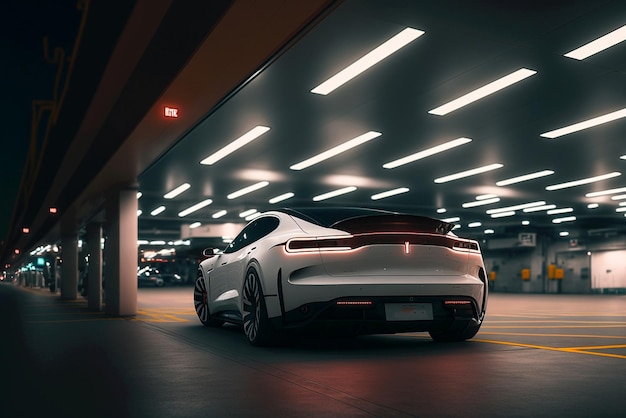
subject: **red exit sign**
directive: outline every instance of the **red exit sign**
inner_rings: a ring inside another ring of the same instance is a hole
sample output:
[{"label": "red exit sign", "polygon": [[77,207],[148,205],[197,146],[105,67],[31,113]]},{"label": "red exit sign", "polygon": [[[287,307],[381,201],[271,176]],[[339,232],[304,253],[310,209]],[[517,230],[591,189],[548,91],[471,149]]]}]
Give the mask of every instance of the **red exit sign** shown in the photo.
[{"label": "red exit sign", "polygon": [[179,109],[166,106],[164,108],[164,116],[170,118],[176,118],[180,117],[178,115]]}]

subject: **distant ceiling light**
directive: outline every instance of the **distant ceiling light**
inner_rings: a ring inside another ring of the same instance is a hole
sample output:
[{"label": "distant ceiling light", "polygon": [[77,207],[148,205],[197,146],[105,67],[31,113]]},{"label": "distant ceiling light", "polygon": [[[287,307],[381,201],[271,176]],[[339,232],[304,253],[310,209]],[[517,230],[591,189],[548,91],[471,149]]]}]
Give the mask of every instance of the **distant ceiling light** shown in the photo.
[{"label": "distant ceiling light", "polygon": [[453,226],[452,230],[460,229],[461,227],[461,225],[459,224],[457,224]]},{"label": "distant ceiling light", "polygon": [[493,234],[496,232],[492,229],[487,229],[483,232],[486,234]]},{"label": "distant ceiling light", "polygon": [[534,212],[551,210],[556,208],[556,205],[552,204],[548,205],[544,205],[531,207],[523,209],[523,212],[528,213]]},{"label": "distant ceiling light", "polygon": [[29,234],[30,230],[28,227],[24,227],[23,229],[22,227],[22,232],[25,234]]},{"label": "distant ceiling light", "polygon": [[582,60],[626,40],[626,25],[613,31],[582,46],[563,55],[578,60]]},{"label": "distant ceiling light", "polygon": [[524,220],[523,222],[522,220],[522,225],[526,226],[530,224],[530,221],[526,220]]},{"label": "distant ceiling light", "polygon": [[534,201],[536,202],[531,202],[512,206],[490,209],[485,212],[488,214],[492,214],[496,213],[512,211],[521,210],[527,208],[545,205],[547,203],[544,201]]},{"label": "distant ceiling light", "polygon": [[320,201],[339,196],[357,190],[357,187],[353,186],[349,186],[349,187],[342,188],[337,190],[322,194],[314,197],[312,201]]},{"label": "distant ceiling light", "polygon": [[141,198],[143,194],[141,193],[143,192],[137,192],[137,199]]},{"label": "distant ceiling light", "polygon": [[480,206],[487,205],[499,202],[500,198],[496,197],[495,198],[480,200],[463,203],[462,206],[464,208],[468,208]]},{"label": "distant ceiling light", "polygon": [[619,200],[626,199],[626,194],[622,195],[620,195],[612,196],[611,199],[614,200]]},{"label": "distant ceiling light", "polygon": [[137,210],[137,217],[141,216],[143,212],[141,211],[143,210]]},{"label": "distant ceiling light", "polygon": [[516,177],[503,180],[496,182],[496,186],[504,186],[534,179],[554,174],[554,171],[550,170],[544,170],[542,171],[536,172]]},{"label": "distant ceiling light", "polygon": [[139,245],[145,245],[149,244],[149,241],[147,240],[138,240],[137,243]]},{"label": "distant ceiling light", "polygon": [[49,209],[49,213],[54,214],[56,214],[58,211],[58,209],[54,207],[50,207]]},{"label": "distant ceiling light", "polygon": [[442,214],[440,213],[445,213],[447,210],[444,208],[438,208],[436,212]]},{"label": "distant ceiling light", "polygon": [[379,193],[371,196],[372,201],[373,200],[377,200],[382,199],[400,194],[405,193],[409,191],[409,189],[405,187],[401,187],[403,188],[398,188]]},{"label": "distant ceiling light", "polygon": [[14,249],[14,254],[20,254],[20,250],[18,249]]},{"label": "distant ceiling light", "polygon": [[524,68],[522,68],[514,72],[462,96],[450,102],[429,111],[428,113],[442,116],[485,97],[507,87],[520,81],[537,73],[537,71]]},{"label": "distant ceiling light", "polygon": [[216,219],[221,217],[227,214],[227,211],[225,210],[220,210],[212,215],[212,218]]},{"label": "distant ceiling light", "polygon": [[166,199],[172,199],[187,190],[191,187],[191,185],[187,183],[183,183],[183,184],[174,189],[162,196]]},{"label": "distant ceiling light", "polygon": [[473,222],[468,224],[468,227],[472,228],[477,227],[479,227],[483,224],[480,222]]},{"label": "distant ceiling light", "polygon": [[569,213],[574,211],[574,209],[572,208],[562,208],[558,209],[548,210],[547,213],[548,215],[552,215],[565,213]]},{"label": "distant ceiling light", "polygon": [[619,206],[626,206],[626,202],[621,202],[620,201]]},{"label": "distant ceiling light", "polygon": [[245,218],[246,221],[249,221],[261,215],[261,212],[256,212],[251,214],[246,217]]},{"label": "distant ceiling light", "polygon": [[275,197],[270,199],[269,202],[270,204],[274,204],[291,198],[294,197],[294,193],[290,192],[288,192]]},{"label": "distant ceiling light", "polygon": [[621,118],[626,117],[626,108],[616,111],[571,125],[541,134],[540,136],[552,139],[572,133],[616,120]]},{"label": "distant ceiling light", "polygon": [[460,221],[460,217],[449,217],[451,218],[441,219],[441,221],[445,222],[452,223]]},{"label": "distant ceiling light", "polygon": [[626,155],[622,155],[621,157],[620,155],[620,159],[622,159],[626,160]]},{"label": "distant ceiling light", "polygon": [[547,186],[545,189],[551,191],[587,184],[604,180],[622,175],[620,172],[612,172],[603,175],[572,181],[564,183]]},{"label": "distant ceiling light", "polygon": [[498,197],[497,195],[493,194],[483,194],[485,195],[480,195],[476,196],[475,200],[484,200],[493,198]]},{"label": "distant ceiling light", "polygon": [[247,144],[256,139],[271,129],[265,126],[257,126],[252,129],[228,145],[206,158],[201,161],[200,164],[207,165],[211,165]]},{"label": "distant ceiling light", "polygon": [[619,193],[624,192],[626,191],[626,187],[621,187],[623,188],[618,188],[606,190],[595,192],[585,194],[586,197],[596,197],[606,195]]},{"label": "distant ceiling light", "polygon": [[190,230],[191,229],[194,229],[200,227],[202,225],[201,222],[195,222],[189,225]]},{"label": "distant ceiling light", "polygon": [[566,231],[562,231],[558,233],[560,234],[558,235],[563,236],[569,236],[569,232]]},{"label": "distant ceiling light", "polygon": [[326,95],[376,64],[419,37],[426,32],[411,28],[406,28],[373,50],[368,53],[321,84],[311,90],[311,93]]},{"label": "distant ceiling light", "polygon": [[514,216],[517,213],[514,211],[508,211],[506,212],[500,212],[491,214],[489,215],[493,218],[497,218]]},{"label": "distant ceiling light", "polygon": [[213,200],[209,199],[205,199],[205,200],[198,203],[178,213],[179,218],[180,217],[184,217],[211,204]]},{"label": "distant ceiling light", "polygon": [[154,216],[155,216],[165,211],[166,207],[164,206],[160,206],[151,211],[151,215]]},{"label": "distant ceiling light", "polygon": [[167,243],[163,240],[153,240],[155,241],[150,241],[149,245],[164,245]]},{"label": "distant ceiling light", "polygon": [[626,207],[622,206],[621,206],[617,208],[616,207],[616,212],[626,212]]},{"label": "distant ceiling light", "polygon": [[462,137],[428,149],[421,151],[388,163],[384,164],[383,167],[387,169],[391,169],[438,153],[448,150],[467,143],[473,141],[469,138]]},{"label": "distant ceiling light", "polygon": [[553,223],[558,223],[575,221],[577,217],[573,216],[568,216],[570,217],[557,218],[552,220]]},{"label": "distant ceiling light", "polygon": [[501,168],[504,165],[497,163],[485,166],[453,174],[435,179],[434,182],[437,183],[443,183],[474,175],[482,173]]},{"label": "distant ceiling light", "polygon": [[258,212],[257,209],[250,209],[240,213],[239,216],[240,217],[244,218],[250,215]]},{"label": "distant ceiling light", "polygon": [[301,170],[308,167],[335,156],[357,146],[369,141],[382,135],[382,133],[374,131],[370,131],[330,149],[315,156],[296,164],[290,166],[290,169],[295,170]]},{"label": "distant ceiling light", "polygon": [[599,204],[597,203],[591,203],[587,205],[587,208],[592,209],[598,208],[599,206]]},{"label": "distant ceiling light", "polygon": [[252,185],[239,190],[228,195],[227,196],[228,199],[234,199],[240,197],[244,195],[260,189],[269,185],[269,181],[261,181],[263,182],[259,182]]}]

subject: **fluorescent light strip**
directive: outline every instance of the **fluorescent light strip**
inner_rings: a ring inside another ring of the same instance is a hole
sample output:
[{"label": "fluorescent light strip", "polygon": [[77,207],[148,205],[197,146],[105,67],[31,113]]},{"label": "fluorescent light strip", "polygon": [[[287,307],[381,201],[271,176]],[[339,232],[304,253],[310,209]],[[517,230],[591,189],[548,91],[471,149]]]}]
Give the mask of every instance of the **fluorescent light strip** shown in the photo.
[{"label": "fluorescent light strip", "polygon": [[216,219],[222,217],[227,214],[227,211],[225,210],[220,210],[212,215],[212,218]]},{"label": "fluorescent light strip", "polygon": [[503,212],[513,211],[520,210],[527,208],[545,205],[547,203],[544,201],[537,201],[535,202],[530,202],[528,203],[511,206],[492,209],[486,211],[487,214],[493,214]]},{"label": "fluorescent light strip", "polygon": [[537,73],[536,71],[524,68],[522,68],[516,71],[475,90],[456,99],[443,105],[429,111],[428,113],[441,116],[445,115],[467,105],[507,87]]},{"label": "fluorescent light strip", "polygon": [[600,116],[571,125],[551,131],[543,133],[539,136],[552,139],[572,133],[616,120],[621,118],[626,117],[626,108],[624,108],[605,115]]},{"label": "fluorescent light strip", "polygon": [[557,218],[552,220],[553,223],[558,223],[575,221],[577,217],[573,216],[568,216],[570,217]]},{"label": "fluorescent light strip", "polygon": [[160,206],[151,211],[151,215],[154,216],[155,216],[165,211],[166,207],[164,206]]},{"label": "fluorescent light strip", "polygon": [[312,93],[326,95],[376,64],[419,37],[425,33],[423,31],[411,28],[406,28],[382,44],[359,59],[310,91]]},{"label": "fluorescent light strip", "polygon": [[485,166],[453,174],[435,179],[434,182],[437,183],[443,183],[474,175],[501,168],[504,165],[497,163]]},{"label": "fluorescent light strip", "polygon": [[587,208],[592,209],[598,208],[599,206],[599,204],[597,203],[591,203],[587,205]]},{"label": "fluorescent light strip", "polygon": [[137,192],[137,199],[141,198],[143,194],[142,192]]},{"label": "fluorescent light strip", "polygon": [[559,236],[569,236],[569,232],[565,231],[561,231],[560,233],[559,231]]},{"label": "fluorescent light strip", "polygon": [[353,186],[349,186],[349,187],[342,188],[337,190],[322,194],[314,197],[312,201],[320,201],[339,196],[357,190],[357,187]]},{"label": "fluorescent light strip", "polygon": [[626,202],[621,202],[620,201],[619,206],[626,206]]},{"label": "fluorescent light strip", "polygon": [[622,175],[620,172],[612,172],[607,174],[568,182],[564,183],[547,186],[545,189],[551,191],[582,185],[604,180]]},{"label": "fluorescent light strip", "polygon": [[522,225],[526,226],[530,224],[530,221],[526,220],[524,220],[523,222],[522,220]]},{"label": "fluorescent light strip", "polygon": [[595,197],[613,194],[621,193],[626,191],[626,187],[621,187],[623,188],[618,188],[595,192],[585,194],[585,197]]},{"label": "fluorescent light strip", "polygon": [[239,218],[240,217],[244,218],[250,215],[258,212],[257,209],[249,209],[239,214]]},{"label": "fluorescent light strip", "polygon": [[578,60],[582,60],[626,40],[626,25],[621,27],[580,47],[563,55],[566,57]]},{"label": "fluorescent light strip", "polygon": [[487,229],[483,232],[486,234],[493,234],[496,232],[492,229]]},{"label": "fluorescent light strip", "polygon": [[249,221],[261,215],[261,212],[256,212],[251,214],[246,217],[245,218],[246,221]]},{"label": "fluorescent light strip", "polygon": [[452,223],[460,221],[460,217],[449,217],[451,218],[441,219],[441,221],[445,222]]},{"label": "fluorescent light strip", "polygon": [[476,196],[475,200],[482,200],[494,198],[499,196],[495,195],[496,194],[483,194],[485,195],[480,195]]},{"label": "fluorescent light strip", "polygon": [[614,200],[619,200],[626,199],[626,194],[624,195],[620,195],[612,196],[611,199]]},{"label": "fluorescent light strip", "polygon": [[194,229],[202,225],[201,222],[195,222],[189,225],[190,230],[191,229]]},{"label": "fluorescent light strip", "polygon": [[502,212],[490,214],[491,218],[497,218],[514,216],[517,213],[514,211],[509,211],[505,212]]},{"label": "fluorescent light strip", "polygon": [[500,198],[497,197],[489,199],[481,200],[463,203],[462,206],[464,208],[469,208],[474,207],[491,204],[495,203],[500,201]]},{"label": "fluorescent light strip", "polygon": [[382,166],[387,169],[392,169],[423,158],[445,151],[470,142],[473,141],[469,138],[462,137],[428,149],[418,152],[391,162],[386,163]]},{"label": "fluorescent light strip", "polygon": [[228,145],[211,155],[201,161],[200,164],[207,165],[211,165],[215,163],[233,152],[247,144],[256,139],[271,129],[265,126],[257,126],[252,129],[237,139],[232,142]]},{"label": "fluorescent light strip", "polygon": [[372,201],[373,200],[377,200],[382,199],[400,194],[405,193],[409,191],[409,189],[405,187],[401,187],[403,188],[398,188],[376,194],[371,196]]},{"label": "fluorescent light strip", "polygon": [[618,207],[617,209],[616,207],[616,212],[626,212],[626,207]]},{"label": "fluorescent light strip", "polygon": [[335,156],[348,150],[382,135],[382,133],[373,131],[368,132],[337,146],[315,156],[296,164],[290,166],[290,169],[295,170],[302,170],[320,162]]},{"label": "fluorescent light strip", "polygon": [[551,204],[549,205],[545,205],[532,207],[523,209],[523,212],[528,213],[541,211],[545,211],[556,208],[556,205]]},{"label": "fluorescent light strip", "polygon": [[480,222],[473,222],[468,224],[468,227],[472,228],[477,227],[479,227],[483,224]]},{"label": "fluorescent light strip", "polygon": [[294,197],[294,193],[290,192],[283,194],[270,199],[269,202],[270,204],[274,204],[291,198]]},{"label": "fluorescent light strip", "polygon": [[559,209],[548,210],[546,214],[551,215],[560,214],[573,212],[575,210],[572,208],[561,208]]},{"label": "fluorescent light strip", "polygon": [[174,189],[162,196],[166,199],[172,199],[187,190],[191,187],[191,185],[187,183],[183,183],[183,184]]},{"label": "fluorescent light strip", "polygon": [[240,197],[244,195],[260,189],[269,185],[269,181],[262,181],[234,192],[228,195],[227,196],[228,199],[234,199]]},{"label": "fluorescent light strip", "polygon": [[622,155],[621,157],[620,155],[620,159],[626,160],[626,155]]},{"label": "fluorescent light strip", "polygon": [[442,213],[446,213],[447,211],[447,209],[443,208],[439,208],[435,211],[440,214]]},{"label": "fluorescent light strip", "polygon": [[143,211],[142,213],[142,210],[137,210],[137,215],[138,217],[142,215]]},{"label": "fluorescent light strip", "polygon": [[209,205],[213,202],[210,198],[205,200],[200,202],[178,213],[179,218],[180,217],[184,217],[192,213]]},{"label": "fluorescent light strip", "polygon": [[537,172],[528,174],[496,182],[496,186],[505,186],[517,183],[534,179],[554,174],[554,171],[550,170],[545,170]]}]

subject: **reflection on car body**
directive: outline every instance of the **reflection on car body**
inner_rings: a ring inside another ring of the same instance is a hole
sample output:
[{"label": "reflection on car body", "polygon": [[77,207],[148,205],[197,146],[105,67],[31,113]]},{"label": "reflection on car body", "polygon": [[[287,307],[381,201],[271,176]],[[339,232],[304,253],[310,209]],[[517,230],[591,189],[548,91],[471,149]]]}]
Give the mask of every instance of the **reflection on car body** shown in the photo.
[{"label": "reflection on car body", "polygon": [[482,255],[477,241],[460,238],[451,232],[454,225],[432,218],[377,210],[356,208],[293,208],[266,212],[250,221],[221,254],[210,248],[204,251],[207,258],[199,264],[194,292],[195,309],[200,320],[205,326],[221,326],[225,321],[242,325],[248,341],[254,345],[272,344],[279,333],[321,331],[347,335],[427,331],[435,341],[461,341],[471,338],[478,332],[485,314],[488,288]]}]

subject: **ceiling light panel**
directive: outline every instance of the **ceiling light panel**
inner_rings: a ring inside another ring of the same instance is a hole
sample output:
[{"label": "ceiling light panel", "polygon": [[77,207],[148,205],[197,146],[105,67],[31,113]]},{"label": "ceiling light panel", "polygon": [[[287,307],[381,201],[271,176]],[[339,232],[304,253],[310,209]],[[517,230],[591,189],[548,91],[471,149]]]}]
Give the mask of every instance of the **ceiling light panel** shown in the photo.
[{"label": "ceiling light panel", "polygon": [[280,195],[273,198],[269,199],[269,203],[272,204],[274,204],[291,198],[295,196],[296,195],[292,192],[288,192]]},{"label": "ceiling light panel", "polygon": [[429,111],[428,113],[441,116],[445,115],[467,105],[494,93],[509,86],[525,79],[537,73],[536,71],[525,68],[522,68],[514,72],[492,82],[443,105]]},{"label": "ceiling light panel", "polygon": [[495,195],[496,194],[483,194],[485,195],[480,195],[476,196],[475,200],[482,200],[491,199],[499,196]]},{"label": "ceiling light panel", "polygon": [[269,181],[262,181],[234,192],[226,196],[229,200],[234,199],[240,197],[244,195],[260,189],[269,185]]},{"label": "ceiling light panel", "polygon": [[371,196],[372,201],[373,200],[378,200],[397,195],[405,193],[409,191],[409,189],[405,187],[401,187],[403,188],[398,188],[379,193]]},{"label": "ceiling light panel", "polygon": [[556,208],[556,205],[552,204],[550,205],[544,205],[532,207],[527,208],[523,209],[523,212],[528,213],[534,212],[551,210]]},{"label": "ceiling light panel", "polygon": [[347,187],[336,190],[313,197],[313,201],[320,201],[328,199],[335,197],[352,192],[358,189],[354,186],[350,186],[348,187]]},{"label": "ceiling light panel", "polygon": [[517,213],[514,211],[505,211],[507,212],[503,212],[493,213],[489,215],[493,218],[498,218],[514,216]]},{"label": "ceiling light panel", "polygon": [[468,208],[480,206],[487,205],[499,202],[500,198],[496,197],[495,198],[480,200],[469,202],[463,203],[462,206],[464,208]]},{"label": "ceiling light panel", "polygon": [[535,201],[537,202],[532,202],[516,205],[511,206],[492,209],[487,210],[486,213],[488,214],[492,214],[511,211],[522,210],[526,208],[541,206],[545,205],[547,203],[544,201]]},{"label": "ceiling light panel", "polygon": [[614,200],[619,200],[626,199],[626,194],[622,195],[620,195],[612,196],[611,199]]},{"label": "ceiling light panel", "polygon": [[180,217],[184,217],[192,213],[209,205],[212,203],[212,199],[205,199],[205,200],[198,203],[178,213],[179,218]]},{"label": "ceiling light panel", "polygon": [[478,174],[501,168],[504,165],[497,163],[485,166],[453,174],[435,179],[434,182],[437,183],[443,183]]},{"label": "ceiling light panel", "polygon": [[183,183],[183,184],[174,189],[162,196],[166,199],[172,199],[190,188],[192,186],[188,183]]},{"label": "ceiling light panel", "polygon": [[452,223],[460,221],[460,217],[449,217],[451,218],[441,219],[441,221],[445,222]]},{"label": "ceiling light panel", "polygon": [[618,188],[588,193],[584,195],[587,197],[595,197],[613,194],[621,193],[626,191],[626,187],[621,187],[623,188]]},{"label": "ceiling light panel", "polygon": [[227,211],[225,210],[220,210],[212,215],[212,218],[217,219],[221,217],[222,217],[227,214]]},{"label": "ceiling light panel", "polygon": [[578,60],[582,60],[611,47],[626,40],[626,25],[621,27],[570,52],[564,54],[564,56]]},{"label": "ceiling light panel", "polygon": [[295,170],[301,170],[307,168],[320,162],[335,156],[357,146],[369,141],[382,135],[382,133],[373,131],[368,132],[330,149],[322,153],[296,164],[290,166],[290,169]]},{"label": "ceiling light panel", "polygon": [[151,215],[154,216],[155,216],[165,211],[166,207],[164,206],[160,206],[151,211]]},{"label": "ceiling light panel", "polygon": [[622,174],[619,172],[613,172],[602,175],[573,181],[548,186],[544,189],[551,191],[587,184],[596,182],[616,177]]},{"label": "ceiling light panel", "polygon": [[531,173],[512,178],[507,179],[496,182],[496,186],[505,186],[522,182],[554,174],[554,171],[550,170],[544,170],[537,172]]},{"label": "ceiling light panel", "polygon": [[232,142],[228,145],[204,159],[199,163],[205,165],[211,165],[215,163],[223,158],[247,144],[256,139],[271,129],[265,126],[257,126],[252,129],[237,139]]},{"label": "ceiling light panel", "polygon": [[399,159],[384,164],[383,167],[389,169],[395,168],[444,151],[445,151],[473,141],[469,138],[462,137],[425,150],[421,151]]},{"label": "ceiling light panel", "polygon": [[625,108],[600,116],[551,131],[543,133],[539,136],[552,139],[572,133],[593,127],[619,119],[626,117],[626,108]]},{"label": "ceiling light panel", "polygon": [[576,217],[574,216],[570,216],[568,217],[556,218],[551,221],[558,224],[558,223],[575,221],[576,219]]},{"label": "ceiling light panel", "polygon": [[336,89],[373,66],[408,44],[425,33],[423,31],[411,28],[406,28],[373,50],[368,53],[321,84],[311,90],[311,93],[326,95],[330,93]]},{"label": "ceiling light panel", "polygon": [[570,213],[574,211],[574,209],[572,208],[558,208],[560,209],[556,209],[548,210],[547,213],[549,215],[553,215],[557,214]]},{"label": "ceiling light panel", "polygon": [[250,209],[240,213],[239,216],[240,217],[244,218],[250,215],[258,212],[257,209]]}]

